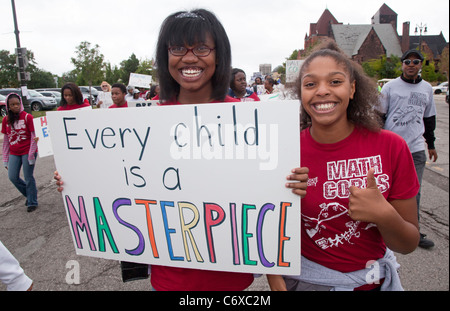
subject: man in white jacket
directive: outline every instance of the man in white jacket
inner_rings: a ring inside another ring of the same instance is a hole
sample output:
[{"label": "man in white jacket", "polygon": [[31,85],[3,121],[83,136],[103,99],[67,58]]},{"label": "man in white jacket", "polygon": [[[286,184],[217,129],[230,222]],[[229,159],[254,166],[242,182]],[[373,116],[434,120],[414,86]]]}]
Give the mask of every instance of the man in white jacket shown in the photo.
[{"label": "man in white jacket", "polygon": [[33,282],[24,272],[19,263],[15,258],[4,245],[0,242],[0,281],[7,285],[7,291],[30,291],[32,288]]}]

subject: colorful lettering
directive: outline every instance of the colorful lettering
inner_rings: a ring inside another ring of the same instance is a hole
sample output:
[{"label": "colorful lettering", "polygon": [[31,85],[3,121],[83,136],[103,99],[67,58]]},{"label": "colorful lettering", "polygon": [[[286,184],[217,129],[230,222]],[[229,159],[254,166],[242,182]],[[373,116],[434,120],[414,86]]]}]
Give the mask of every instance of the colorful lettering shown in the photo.
[{"label": "colorful lettering", "polygon": [[166,207],[174,207],[174,202],[172,201],[160,201],[160,205],[162,213],[164,227],[166,238],[169,254],[171,260],[178,261],[183,261],[184,259],[183,257],[179,256],[174,256],[173,251],[172,243],[171,241],[170,234],[176,233],[176,230],[172,228],[169,228],[167,216]]},{"label": "colorful lettering", "polygon": [[[198,210],[194,204],[187,202],[178,202],[179,211],[181,228],[183,240],[184,247],[187,261],[191,262],[191,259],[187,243],[187,236],[190,240],[196,257],[197,262],[203,262],[203,259],[199,251],[193,235],[191,229],[195,228],[198,223],[199,219],[199,214]],[[183,211],[184,208],[189,209],[193,212],[194,216],[193,220],[187,225],[185,222]]]},{"label": "colorful lettering", "polygon": [[139,242],[136,248],[132,250],[125,250],[126,253],[135,256],[139,255],[143,253],[145,249],[145,243],[144,238],[140,230],[136,227],[126,222],[122,219],[120,217],[118,214],[118,208],[124,205],[130,206],[131,204],[131,200],[126,198],[119,198],[121,199],[116,199],[113,203],[113,212],[116,218],[119,222],[121,224],[129,228],[134,231],[137,235],[139,239]]},{"label": "colorful lettering", "polygon": [[239,251],[238,240],[237,228],[236,215],[236,204],[234,203],[230,203],[230,211],[231,217],[230,215],[231,229],[232,240],[233,260],[233,264],[235,265],[239,265],[240,263]]},{"label": "colorful lettering", "polygon": [[253,205],[243,204],[242,213],[242,244],[244,260],[244,264],[247,265],[256,265],[257,263],[256,261],[252,260],[249,259],[249,244],[248,239],[254,236],[253,235],[253,234],[247,232],[248,228],[248,210],[251,209],[256,209],[255,205]]},{"label": "colorful lettering", "polygon": [[150,209],[149,204],[156,205],[157,203],[156,201],[152,200],[147,200],[135,199],[135,203],[138,204],[142,204],[145,206],[146,212],[147,225],[150,242],[154,258],[159,258],[159,254],[157,249],[154,231]]},{"label": "colorful lettering", "polygon": [[258,216],[257,229],[257,235],[258,251],[260,260],[264,267],[271,267],[275,265],[276,264],[272,262],[272,263],[267,260],[264,253],[263,247],[263,243],[262,239],[263,231],[262,229],[265,215],[268,210],[272,210],[273,211],[275,207],[275,205],[270,203],[264,204],[260,211]]},{"label": "colorful lettering", "polygon": [[[214,241],[212,231],[212,227],[220,225],[224,221],[225,217],[225,213],[223,209],[219,205],[212,203],[204,203],[204,209],[205,225],[207,244],[209,254],[210,262],[212,263],[216,263],[216,260],[214,246]],[[214,218],[213,213],[217,214],[217,217]]]},{"label": "colorful lettering", "polygon": [[65,195],[66,203],[70,220],[72,231],[76,241],[77,246],[79,249],[83,249],[82,243],[80,237],[78,229],[79,227],[83,231],[85,231],[88,239],[91,251],[96,251],[95,243],[94,242],[89,224],[88,218],[86,214],[86,211],[83,197],[80,195],[78,199],[79,203],[79,213],[77,213],[75,209],[69,196]]},{"label": "colorful lettering", "polygon": [[279,231],[278,260],[278,266],[286,267],[290,267],[290,263],[284,261],[284,242],[290,240],[290,237],[286,237],[285,234],[286,218],[287,220],[286,213],[286,208],[292,206],[292,203],[285,202],[281,202],[281,210],[279,226],[280,231]]},{"label": "colorful lettering", "polygon": [[102,208],[100,201],[98,197],[94,197],[93,202],[94,200],[94,208],[97,226],[97,233],[98,237],[99,251],[104,252],[106,251],[105,244],[104,234],[106,234],[107,239],[114,253],[119,253],[115,242],[113,237],[105,215]]}]

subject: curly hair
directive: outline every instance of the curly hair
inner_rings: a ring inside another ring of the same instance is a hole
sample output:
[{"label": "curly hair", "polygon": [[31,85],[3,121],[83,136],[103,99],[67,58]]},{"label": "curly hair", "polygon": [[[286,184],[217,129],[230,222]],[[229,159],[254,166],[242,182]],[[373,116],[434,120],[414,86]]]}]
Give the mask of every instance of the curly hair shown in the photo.
[{"label": "curly hair", "polygon": [[[376,109],[380,104],[378,90],[375,82],[365,74],[361,66],[347,57],[338,47],[334,41],[328,41],[308,57],[303,64],[296,82],[296,91],[298,96],[301,100],[301,94],[302,78],[305,72],[313,60],[318,57],[329,57],[335,60],[338,64],[342,65],[349,74],[351,82],[355,81],[355,93],[353,99],[350,99],[347,111],[347,119],[354,124],[372,131],[376,132],[380,130],[382,126],[381,118]],[[301,130],[311,126],[311,118],[302,106],[301,111]]]}]

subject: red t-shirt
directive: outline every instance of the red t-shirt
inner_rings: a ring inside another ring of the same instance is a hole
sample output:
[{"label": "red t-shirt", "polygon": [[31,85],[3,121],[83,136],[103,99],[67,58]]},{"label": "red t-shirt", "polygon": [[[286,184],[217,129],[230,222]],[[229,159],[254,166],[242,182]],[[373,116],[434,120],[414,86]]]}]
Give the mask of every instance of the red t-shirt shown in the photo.
[{"label": "red t-shirt", "polygon": [[7,116],[3,118],[2,123],[2,128],[1,132],[6,135],[5,139],[9,139],[10,149],[10,155],[24,155],[29,153],[31,142],[31,132],[35,132],[34,128],[33,119],[32,115],[24,111],[23,110],[20,114],[19,120],[17,120],[12,128],[9,123]]},{"label": "red t-shirt", "polygon": [[[153,287],[159,291],[240,291],[245,289],[250,286],[254,279],[253,274],[203,270],[182,268],[178,268],[163,266],[152,265],[151,270],[151,282]],[[223,102],[240,102],[237,99],[227,96]],[[171,102],[166,102],[162,105],[179,105],[180,103],[176,101]]]},{"label": "red t-shirt", "polygon": [[126,104],[119,106],[115,104],[114,104],[108,107],[110,108],[114,108],[112,109],[117,108],[127,108],[128,106],[127,102],[124,103]]},{"label": "red t-shirt", "polygon": [[57,109],[57,111],[65,111],[78,109],[91,106],[90,105],[89,102],[84,101],[83,104],[79,105],[77,104],[71,105],[59,106]]},{"label": "red t-shirt", "polygon": [[338,143],[330,144],[319,144],[311,137],[309,128],[301,131],[301,167],[309,167],[309,177],[307,195],[301,201],[301,218],[302,222],[301,233],[302,253],[305,257],[326,267],[343,272],[347,272],[365,269],[367,261],[380,259],[385,255],[386,246],[380,233],[375,224],[355,221],[347,214],[348,206],[349,186],[354,185],[362,188],[366,188],[367,178],[367,172],[370,167],[375,167],[375,176],[379,188],[384,196],[388,201],[413,198],[418,193],[419,185],[411,154],[405,141],[396,134],[385,130],[375,133],[359,128],[355,128],[351,135]]}]

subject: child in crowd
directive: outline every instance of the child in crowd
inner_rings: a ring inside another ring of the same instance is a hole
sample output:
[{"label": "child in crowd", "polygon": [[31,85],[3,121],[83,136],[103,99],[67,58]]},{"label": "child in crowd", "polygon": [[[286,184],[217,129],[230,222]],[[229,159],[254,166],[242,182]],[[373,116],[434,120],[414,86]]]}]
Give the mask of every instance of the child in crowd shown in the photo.
[{"label": "child in crowd", "polygon": [[237,68],[233,68],[231,74],[229,96],[239,99],[241,101],[260,101],[259,97],[258,97],[256,92],[251,91],[247,88],[246,73],[241,69]]},{"label": "child in crowd", "polygon": [[124,84],[118,83],[116,83],[112,85],[111,90],[111,95],[113,103],[114,104],[108,107],[110,108],[127,108],[128,104],[125,98],[127,94],[127,89]]},{"label": "child in crowd", "polygon": [[346,57],[334,43],[328,43],[327,47],[312,54],[303,64],[297,81],[298,93],[302,106],[301,129],[301,166],[309,168],[308,194],[302,200],[302,225],[301,229],[302,243],[301,274],[297,276],[267,276],[272,290],[402,290],[397,271],[398,264],[392,251],[407,254],[417,248],[419,237],[416,203],[415,199],[419,186],[410,151],[405,141],[397,134],[381,129],[380,119],[374,108],[379,102],[376,86],[363,72],[360,66]]},{"label": "child in crowd", "polygon": [[82,93],[80,89],[75,83],[69,82],[64,85],[61,90],[62,96],[60,105],[57,109],[57,111],[61,111],[79,109],[85,107],[89,107],[90,105],[88,100],[83,100]]},{"label": "child in crowd", "polygon": [[[3,118],[1,132],[6,135],[3,144],[3,162],[5,167],[8,171],[8,176],[10,180],[14,185],[26,198],[27,211],[32,212],[38,207],[37,190],[34,174],[35,163],[37,156],[37,144],[35,140],[35,132],[32,115],[27,113],[24,109],[21,98],[18,94],[12,93],[6,97],[7,116]],[[22,166],[25,181],[20,178],[20,173]]]}]

